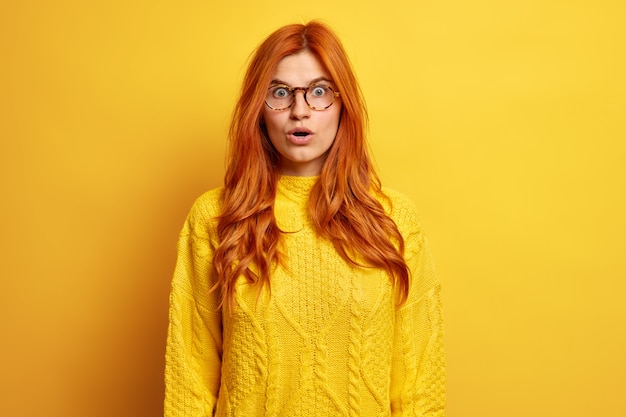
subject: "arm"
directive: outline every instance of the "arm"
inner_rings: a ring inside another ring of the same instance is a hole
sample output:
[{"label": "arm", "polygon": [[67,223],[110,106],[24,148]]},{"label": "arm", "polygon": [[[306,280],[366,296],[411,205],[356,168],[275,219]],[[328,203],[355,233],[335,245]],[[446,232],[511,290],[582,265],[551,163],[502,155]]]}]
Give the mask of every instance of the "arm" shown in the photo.
[{"label": "arm", "polygon": [[170,296],[169,323],[166,351],[164,417],[211,416],[216,402],[220,383],[221,356],[222,348],[221,313],[215,293],[209,293],[212,271],[211,263],[213,247],[209,237],[209,226],[210,214],[202,202],[202,196],[194,205],[181,232],[178,244],[178,256]]},{"label": "arm", "polygon": [[406,303],[399,307],[396,312],[394,348],[392,368],[391,404],[393,416],[414,417],[443,417],[445,412],[445,367],[440,289],[440,285],[435,273],[432,259],[427,240],[421,231],[416,215],[408,215],[408,230],[403,231],[406,246],[405,255],[411,274],[411,283],[409,295]]}]

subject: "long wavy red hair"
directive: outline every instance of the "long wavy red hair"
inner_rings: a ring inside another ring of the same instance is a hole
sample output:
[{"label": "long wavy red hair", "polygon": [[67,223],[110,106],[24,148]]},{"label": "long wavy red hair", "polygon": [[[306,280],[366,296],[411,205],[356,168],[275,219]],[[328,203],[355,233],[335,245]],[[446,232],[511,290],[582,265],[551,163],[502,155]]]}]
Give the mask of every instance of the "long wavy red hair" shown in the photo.
[{"label": "long wavy red hair", "polygon": [[229,145],[221,214],[218,219],[218,231],[219,245],[215,253],[213,263],[218,278],[214,289],[220,288],[223,304],[232,304],[236,279],[243,274],[249,281],[269,286],[272,269],[281,261],[279,247],[281,233],[275,221],[273,210],[277,182],[280,175],[278,154],[267,138],[262,119],[262,113],[266,92],[278,63],[285,57],[306,50],[314,54],[328,71],[341,94],[342,107],[337,135],[330,149],[318,180],[312,189],[309,199],[309,211],[319,235],[331,241],[341,257],[354,266],[380,267],[389,274],[398,293],[400,304],[406,300],[409,283],[409,271],[404,259],[404,241],[395,223],[385,212],[378,199],[385,198],[378,177],[373,168],[366,143],[367,113],[363,98],[349,61],[340,41],[326,25],[316,21],[305,24],[295,24],[282,27],[270,35],[258,48],[252,58],[244,78],[240,97],[235,107],[229,133]]}]

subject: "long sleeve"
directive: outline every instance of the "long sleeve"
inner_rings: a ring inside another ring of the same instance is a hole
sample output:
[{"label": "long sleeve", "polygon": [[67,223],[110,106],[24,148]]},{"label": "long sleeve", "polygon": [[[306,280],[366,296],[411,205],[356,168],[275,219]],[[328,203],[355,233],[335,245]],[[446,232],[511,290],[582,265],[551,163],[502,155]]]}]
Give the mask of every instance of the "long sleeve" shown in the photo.
[{"label": "long sleeve", "polygon": [[170,298],[169,323],[166,351],[165,383],[166,387],[164,413],[165,417],[212,416],[219,390],[222,349],[222,318],[215,293],[210,293],[212,271],[211,262],[213,255],[214,244],[210,238],[211,227],[210,223],[213,209],[205,203],[216,199],[209,199],[206,195],[198,199],[191,210],[180,235],[178,245],[178,256],[172,283]]},{"label": "long sleeve", "polygon": [[436,276],[427,240],[421,230],[418,219],[411,207],[400,208],[402,221],[400,225],[405,241],[405,257],[411,273],[410,292],[406,303],[399,307],[395,316],[395,334],[393,351],[391,397],[392,416],[413,417],[443,417],[445,412],[445,367],[442,312],[440,293],[440,284]]}]

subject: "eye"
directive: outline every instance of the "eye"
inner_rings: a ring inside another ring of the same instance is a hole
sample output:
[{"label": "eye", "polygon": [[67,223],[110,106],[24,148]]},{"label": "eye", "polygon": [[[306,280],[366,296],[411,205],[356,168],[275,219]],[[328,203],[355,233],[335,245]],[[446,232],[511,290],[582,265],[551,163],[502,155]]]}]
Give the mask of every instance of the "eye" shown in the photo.
[{"label": "eye", "polygon": [[273,88],[272,93],[273,97],[281,99],[286,98],[290,95],[290,94],[289,90],[285,87],[280,86]]},{"label": "eye", "polygon": [[329,87],[325,86],[314,86],[310,88],[310,93],[312,97],[322,97],[326,95],[328,91]]}]

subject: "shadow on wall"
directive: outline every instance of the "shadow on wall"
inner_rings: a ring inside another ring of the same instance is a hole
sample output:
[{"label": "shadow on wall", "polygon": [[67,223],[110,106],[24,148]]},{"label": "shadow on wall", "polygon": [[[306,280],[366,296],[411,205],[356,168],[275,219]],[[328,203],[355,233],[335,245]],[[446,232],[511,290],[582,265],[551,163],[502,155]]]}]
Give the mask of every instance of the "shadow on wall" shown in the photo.
[{"label": "shadow on wall", "polygon": [[[75,386],[69,390],[79,394],[67,402],[72,404],[73,414],[96,417],[129,417],[162,415],[164,388],[163,378],[165,345],[168,317],[168,299],[171,277],[175,263],[177,238],[191,204],[202,193],[221,184],[223,175],[223,150],[207,142],[204,132],[199,140],[173,139],[177,147],[176,152],[163,156],[147,189],[140,190],[130,201],[125,213],[119,213],[121,236],[107,241],[116,243],[105,248],[100,255],[100,265],[95,265],[113,275],[108,291],[97,299],[104,304],[98,323],[88,326],[86,334],[79,338],[83,343],[80,357],[72,359],[83,362],[72,367],[76,374],[70,380]],[[189,143],[202,145],[190,147]]]}]

